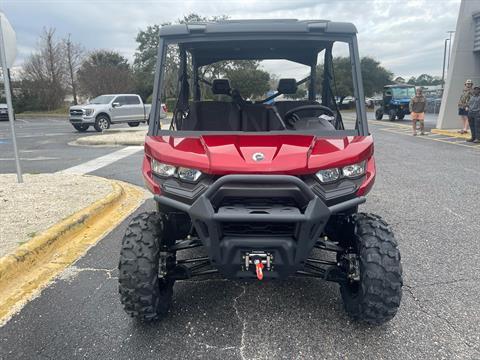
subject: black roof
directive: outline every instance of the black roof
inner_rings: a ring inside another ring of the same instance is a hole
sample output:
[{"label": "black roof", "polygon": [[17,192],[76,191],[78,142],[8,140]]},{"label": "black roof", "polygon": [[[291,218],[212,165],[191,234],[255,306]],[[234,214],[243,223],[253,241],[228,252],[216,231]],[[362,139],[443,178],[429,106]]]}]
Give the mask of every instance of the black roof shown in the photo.
[{"label": "black roof", "polygon": [[160,36],[165,37],[171,37],[203,34],[222,35],[245,33],[291,33],[289,34],[314,33],[345,34],[354,34],[358,32],[353,24],[344,22],[334,22],[327,20],[308,20],[286,19],[263,19],[261,20],[227,20],[215,22],[196,22],[192,23],[162,26],[160,32]]}]

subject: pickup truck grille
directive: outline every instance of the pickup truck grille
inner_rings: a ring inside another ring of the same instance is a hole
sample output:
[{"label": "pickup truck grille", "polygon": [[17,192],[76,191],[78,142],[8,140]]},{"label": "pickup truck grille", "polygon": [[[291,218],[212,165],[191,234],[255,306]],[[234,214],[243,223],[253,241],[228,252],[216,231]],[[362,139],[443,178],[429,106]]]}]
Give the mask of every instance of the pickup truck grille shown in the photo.
[{"label": "pickup truck grille", "polygon": [[71,109],[70,111],[70,115],[75,116],[81,116],[83,115],[83,111],[80,109]]}]

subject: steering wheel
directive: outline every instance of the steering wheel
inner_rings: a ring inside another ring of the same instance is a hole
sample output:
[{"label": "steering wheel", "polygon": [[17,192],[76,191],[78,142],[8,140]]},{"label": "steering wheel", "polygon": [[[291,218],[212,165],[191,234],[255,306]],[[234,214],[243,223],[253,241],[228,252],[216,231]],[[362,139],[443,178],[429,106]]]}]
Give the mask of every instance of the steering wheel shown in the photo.
[{"label": "steering wheel", "polygon": [[297,113],[310,110],[314,110],[321,111],[322,113],[330,116],[335,117],[335,113],[329,107],[317,104],[313,104],[311,105],[305,105],[297,107],[294,108],[286,112],[284,116],[285,121],[289,126],[293,127],[293,124],[299,120],[300,120],[299,114],[298,116]]}]

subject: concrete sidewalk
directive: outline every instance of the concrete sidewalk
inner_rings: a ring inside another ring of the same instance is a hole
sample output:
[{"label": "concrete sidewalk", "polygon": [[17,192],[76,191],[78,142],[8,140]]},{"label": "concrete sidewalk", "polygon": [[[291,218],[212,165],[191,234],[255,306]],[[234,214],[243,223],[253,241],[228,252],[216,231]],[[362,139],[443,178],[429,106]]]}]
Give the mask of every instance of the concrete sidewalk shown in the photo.
[{"label": "concrete sidewalk", "polygon": [[[0,175],[0,179],[6,184],[10,191],[1,192],[0,201],[8,205],[0,221],[2,236],[0,259],[0,326],[34,297],[56,276],[85,253],[88,249],[119,224],[145,200],[146,191],[133,185],[92,176],[54,173],[56,174],[26,175],[24,184],[16,184],[14,174]],[[36,229],[28,234],[29,228]],[[84,195],[90,191],[89,197]]]},{"label": "concrete sidewalk", "polygon": [[77,145],[96,146],[128,146],[143,145],[147,129],[137,130],[132,131],[131,129],[117,129],[113,131],[107,131],[101,134],[82,137],[78,139],[73,143]]},{"label": "concrete sidewalk", "polygon": [[16,174],[0,174],[0,202],[2,206],[0,221],[0,258],[61,220],[78,211],[109,194],[112,190],[111,182],[105,179],[93,176],[87,176],[60,174],[39,174],[35,175],[29,174],[24,174],[24,183],[17,183]]}]

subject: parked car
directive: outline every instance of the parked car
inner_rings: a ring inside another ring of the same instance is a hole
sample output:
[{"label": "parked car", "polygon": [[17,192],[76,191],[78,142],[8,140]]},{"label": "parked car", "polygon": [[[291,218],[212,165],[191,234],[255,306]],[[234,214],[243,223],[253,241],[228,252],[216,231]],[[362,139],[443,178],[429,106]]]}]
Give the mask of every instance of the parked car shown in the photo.
[{"label": "parked car", "polygon": [[[69,112],[69,118],[70,122],[75,129],[81,132],[86,131],[90,126],[94,127],[96,131],[100,132],[109,128],[112,124],[125,123],[132,127],[136,127],[141,123],[148,123],[151,107],[152,105],[144,104],[140,96],[135,94],[109,94],[99,96],[91,100],[88,104],[71,106]],[[166,109],[162,105],[161,117],[166,117]]]},{"label": "parked car", "polygon": [[350,109],[354,107],[355,105],[355,98],[351,96],[347,96],[342,99],[341,97],[337,96],[336,99],[337,107],[338,105],[339,109]]},{"label": "parked car", "polygon": [[3,103],[0,103],[0,121],[7,121],[9,120],[8,115],[8,108],[7,104]]}]

